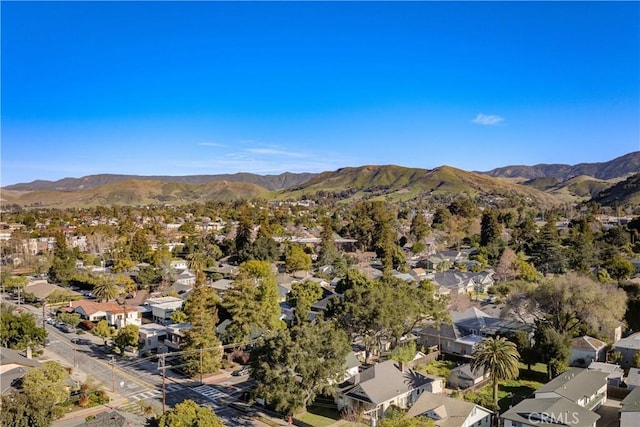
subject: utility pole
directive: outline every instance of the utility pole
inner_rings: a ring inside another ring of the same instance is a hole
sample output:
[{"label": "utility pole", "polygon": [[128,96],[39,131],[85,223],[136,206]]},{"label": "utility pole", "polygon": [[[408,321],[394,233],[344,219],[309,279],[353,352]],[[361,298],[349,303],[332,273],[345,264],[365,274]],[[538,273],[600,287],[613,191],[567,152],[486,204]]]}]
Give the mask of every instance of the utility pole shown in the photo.
[{"label": "utility pole", "polygon": [[112,386],[112,392],[115,393],[115,374],[114,370],[115,366],[115,361],[114,356],[111,356],[111,360],[110,362],[111,368]]},{"label": "utility pole", "polygon": [[42,328],[45,329],[45,310],[46,302],[43,302],[42,311]]},{"label": "utility pole", "polygon": [[164,353],[160,355],[161,366],[162,372],[162,412],[164,415],[166,408],[166,377],[165,370],[166,366],[165,363],[165,359],[166,353]]},{"label": "utility pole", "polygon": [[203,384],[203,344],[201,344],[200,349],[200,383]]},{"label": "utility pole", "polygon": [[71,340],[71,341],[73,345],[73,358],[74,368],[77,367],[76,354],[76,340],[75,338]]}]

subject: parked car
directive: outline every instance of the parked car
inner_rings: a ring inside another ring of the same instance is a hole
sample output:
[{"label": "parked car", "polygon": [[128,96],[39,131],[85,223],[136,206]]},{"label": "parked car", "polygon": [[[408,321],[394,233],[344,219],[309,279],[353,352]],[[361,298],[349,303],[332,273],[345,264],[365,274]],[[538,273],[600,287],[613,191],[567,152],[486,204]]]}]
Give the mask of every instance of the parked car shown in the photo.
[{"label": "parked car", "polygon": [[243,367],[232,372],[231,376],[240,376],[245,375],[250,373],[251,367],[249,366],[243,366]]}]

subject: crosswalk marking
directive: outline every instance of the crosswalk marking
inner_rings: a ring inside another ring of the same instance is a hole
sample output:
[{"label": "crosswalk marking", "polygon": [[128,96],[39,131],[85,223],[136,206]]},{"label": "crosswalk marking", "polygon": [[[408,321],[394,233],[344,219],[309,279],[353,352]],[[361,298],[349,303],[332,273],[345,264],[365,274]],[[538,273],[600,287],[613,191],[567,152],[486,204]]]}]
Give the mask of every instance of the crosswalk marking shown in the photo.
[{"label": "crosswalk marking", "polygon": [[211,387],[207,385],[203,385],[195,388],[193,390],[202,395],[210,399],[218,399],[225,398],[229,397],[229,394],[217,389]]}]

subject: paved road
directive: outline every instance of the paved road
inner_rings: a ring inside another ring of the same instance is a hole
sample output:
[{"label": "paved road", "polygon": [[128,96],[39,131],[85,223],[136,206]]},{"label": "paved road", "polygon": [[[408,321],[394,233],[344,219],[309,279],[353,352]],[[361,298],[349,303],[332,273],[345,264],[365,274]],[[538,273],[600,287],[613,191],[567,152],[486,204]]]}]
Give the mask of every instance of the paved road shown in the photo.
[{"label": "paved road", "polygon": [[[85,381],[101,384],[103,388],[127,399],[128,403],[118,408],[143,416],[145,407],[151,407],[158,411],[162,411],[163,382],[161,369],[159,369],[157,356],[146,358],[125,358],[111,354],[102,339],[91,334],[64,333],[52,325],[45,324],[50,343],[45,350],[45,356],[52,359],[61,360],[63,364],[74,368],[76,378],[81,378]],[[225,377],[219,384],[204,384],[182,376],[170,369],[166,369],[164,390],[166,407],[168,408],[187,399],[191,399],[202,405],[211,407],[218,416],[229,426],[254,426],[263,424],[251,418],[250,414],[228,406],[238,400],[244,392],[253,384],[246,375],[241,377]],[[22,308],[33,313],[40,323],[43,319],[42,310],[23,304]]]}]

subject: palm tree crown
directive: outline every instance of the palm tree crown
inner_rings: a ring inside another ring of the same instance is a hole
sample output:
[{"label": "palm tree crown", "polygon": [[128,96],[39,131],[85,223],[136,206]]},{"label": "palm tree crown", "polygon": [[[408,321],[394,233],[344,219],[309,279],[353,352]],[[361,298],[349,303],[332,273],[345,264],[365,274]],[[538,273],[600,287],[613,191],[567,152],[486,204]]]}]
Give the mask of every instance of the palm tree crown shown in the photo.
[{"label": "palm tree crown", "polygon": [[503,337],[491,338],[484,339],[478,343],[472,354],[473,360],[471,363],[472,370],[482,369],[485,372],[489,372],[489,377],[493,384],[493,394],[494,404],[497,404],[498,381],[503,380],[509,380],[517,377],[519,373],[519,363],[520,355],[515,344]]}]

